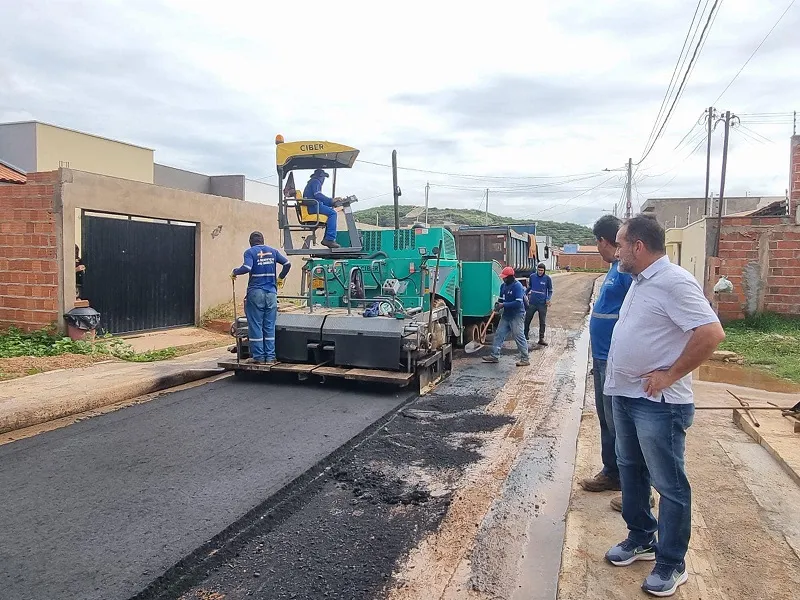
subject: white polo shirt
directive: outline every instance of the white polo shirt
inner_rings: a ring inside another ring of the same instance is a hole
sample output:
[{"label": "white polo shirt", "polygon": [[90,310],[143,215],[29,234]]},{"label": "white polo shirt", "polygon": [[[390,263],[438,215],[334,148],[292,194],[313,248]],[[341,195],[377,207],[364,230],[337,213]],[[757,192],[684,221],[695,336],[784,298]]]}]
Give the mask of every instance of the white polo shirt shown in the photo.
[{"label": "white polo shirt", "polygon": [[[663,256],[635,277],[621,307],[617,324],[613,331],[606,371],[604,393],[609,396],[646,397],[644,390],[646,381],[641,376],[653,371],[669,369],[683,352],[695,328],[719,321],[693,276],[683,268],[670,262],[667,256]],[[662,392],[666,403],[693,404],[692,377],[690,373]],[[647,397],[653,401],[660,402],[661,398]]]}]

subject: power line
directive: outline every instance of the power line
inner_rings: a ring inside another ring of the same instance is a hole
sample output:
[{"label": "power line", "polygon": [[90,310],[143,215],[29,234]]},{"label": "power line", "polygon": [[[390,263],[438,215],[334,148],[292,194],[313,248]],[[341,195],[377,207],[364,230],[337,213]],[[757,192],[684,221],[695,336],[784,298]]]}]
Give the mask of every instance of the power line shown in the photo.
[{"label": "power line", "polygon": [[[686,57],[684,54],[689,43],[689,37],[694,27],[694,34],[692,37],[692,43],[696,34],[697,30],[694,26],[702,0],[698,0],[698,2],[691,22],[683,43],[682,47],[671,76],[670,82],[663,98],[657,115],[652,127],[645,146],[647,146],[655,132],[671,93],[674,88],[674,84],[677,83],[677,76],[683,66]],[[705,0],[707,5],[709,0]],[[704,6],[703,11],[706,11]]]},{"label": "power line", "polygon": [[[406,167],[398,166],[398,170],[401,170],[452,177],[479,180],[514,180],[537,179],[562,179],[574,177],[589,176],[600,176],[604,172],[589,172],[561,175],[546,175],[505,176],[495,176],[453,173]],[[360,160],[359,163],[391,168],[391,165],[382,163],[364,160]]]},{"label": "power line", "polygon": [[766,35],[752,53],[742,66],[715,101],[711,104],[716,104],[732,85],[762,46],[795,3],[797,0],[792,0],[787,7]]},{"label": "power line", "polygon": [[645,159],[649,156],[663,132],[670,119],[673,112],[685,89],[686,83],[699,54],[702,45],[707,37],[711,24],[721,0],[715,0],[707,17],[706,22],[701,32],[700,37],[690,60],[689,65],[685,72],[671,105],[658,132],[649,144],[649,147],[645,144],[645,150],[642,156],[636,164],[640,166]]},{"label": "power line", "polygon": [[[613,175],[599,184],[583,192],[564,201],[561,205],[565,205],[571,201],[580,197],[600,187],[604,184],[618,177],[617,175]],[[559,205],[554,205],[538,212],[535,216],[537,217],[545,212],[554,208]]]}]

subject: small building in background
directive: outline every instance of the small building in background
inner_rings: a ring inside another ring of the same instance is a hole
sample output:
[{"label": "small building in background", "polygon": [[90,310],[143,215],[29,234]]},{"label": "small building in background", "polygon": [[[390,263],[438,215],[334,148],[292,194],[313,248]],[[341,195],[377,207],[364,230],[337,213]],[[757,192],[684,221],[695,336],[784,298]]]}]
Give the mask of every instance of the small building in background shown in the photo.
[{"label": "small building in background", "polygon": [[603,271],[608,268],[608,264],[604,261],[597,250],[596,246],[572,244],[565,244],[558,256],[557,263],[558,269],[562,270],[568,267],[571,270]]}]

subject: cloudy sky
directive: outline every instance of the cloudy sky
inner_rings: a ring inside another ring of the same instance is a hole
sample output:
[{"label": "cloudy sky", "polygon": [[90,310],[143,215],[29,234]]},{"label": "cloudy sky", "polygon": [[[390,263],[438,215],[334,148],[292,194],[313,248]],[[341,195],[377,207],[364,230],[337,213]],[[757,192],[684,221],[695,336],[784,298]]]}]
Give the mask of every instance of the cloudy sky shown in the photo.
[{"label": "cloudy sky", "polygon": [[[622,172],[610,171],[643,154],[697,4],[696,0],[537,0],[470,3],[445,0],[304,2],[173,0],[0,0],[0,122],[34,119],[155,148],[157,162],[211,174],[240,173],[274,183],[274,135],[281,132],[287,140],[326,139],[359,147],[362,161],[387,164],[394,148],[403,167],[437,172],[401,171],[402,203],[423,203],[425,182],[430,181],[432,206],[483,208],[484,188],[489,188],[490,211],[504,215],[588,223],[615,206],[622,192]],[[788,184],[789,114],[800,106],[800,1],[795,4],[721,99],[715,101],[788,6],[790,0],[719,0],[719,13],[663,136],[635,174],[634,210],[646,197],[703,196],[705,167],[704,144],[698,121],[707,105],[741,114],[742,125],[731,134],[727,195],[782,195]],[[361,208],[391,201],[391,173],[385,166],[363,162],[340,178],[340,192],[358,194]],[[722,127],[713,136],[712,188],[718,192]],[[706,14],[715,2],[700,0]]]}]

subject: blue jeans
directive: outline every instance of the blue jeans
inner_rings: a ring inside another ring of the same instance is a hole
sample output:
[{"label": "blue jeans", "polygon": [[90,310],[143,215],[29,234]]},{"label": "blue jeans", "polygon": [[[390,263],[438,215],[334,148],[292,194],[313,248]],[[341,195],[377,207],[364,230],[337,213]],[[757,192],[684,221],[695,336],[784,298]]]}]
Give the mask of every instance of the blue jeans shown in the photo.
[{"label": "blue jeans", "polygon": [[524,335],[524,322],[525,314],[520,312],[510,317],[501,316],[500,322],[494,336],[493,347],[491,354],[494,358],[499,358],[500,354],[500,350],[509,333],[512,334],[522,359],[526,360],[529,358],[528,343]]},{"label": "blue jeans", "polygon": [[615,431],[612,398],[603,394],[607,361],[593,358],[593,374],[596,411],[600,422],[601,454],[603,465],[602,473],[614,480],[619,480],[619,472],[615,447]]},{"label": "blue jeans", "polygon": [[[693,423],[694,405],[656,402],[643,398],[615,397],[613,399],[613,412],[616,431],[616,449],[622,492],[622,515],[629,529],[628,538],[636,544],[651,544],[657,531],[658,539],[655,549],[657,563],[676,568],[683,568],[691,532],[691,488],[685,472],[684,456],[686,431]],[[651,483],[661,496],[658,521],[653,515],[649,505]]]},{"label": "blue jeans", "polygon": [[337,212],[330,206],[320,203],[313,202],[309,203],[308,210],[310,214],[321,214],[327,216],[327,222],[325,226],[325,230],[324,239],[330,241],[336,240],[337,226]]},{"label": "blue jeans", "polygon": [[245,311],[248,323],[248,333],[250,353],[252,358],[257,361],[276,360],[275,343],[275,325],[277,314],[277,294],[257,288],[248,289],[245,306]]}]

